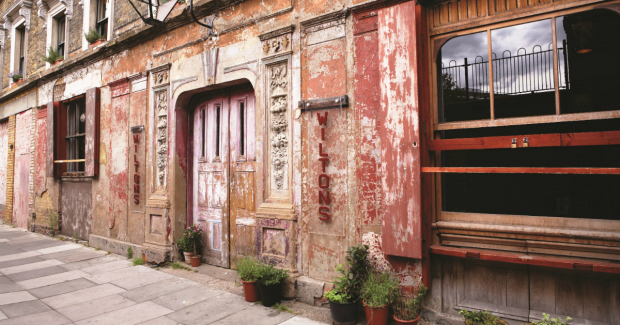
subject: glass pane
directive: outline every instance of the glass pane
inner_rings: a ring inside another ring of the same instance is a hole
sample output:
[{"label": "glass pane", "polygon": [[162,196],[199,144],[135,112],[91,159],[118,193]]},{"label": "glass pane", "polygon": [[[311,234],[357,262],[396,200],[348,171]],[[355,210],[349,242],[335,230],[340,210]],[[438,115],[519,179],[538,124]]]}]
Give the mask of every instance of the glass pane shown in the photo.
[{"label": "glass pane", "polygon": [[488,45],[486,32],[479,33],[456,37],[445,43],[439,52],[437,60],[438,74],[438,92],[439,122],[445,122],[490,119],[489,77],[488,66]]},{"label": "glass pane", "polygon": [[244,104],[242,101],[240,104],[240,118],[239,116],[240,122],[240,155],[245,155],[245,127]]},{"label": "glass pane", "polygon": [[555,115],[555,94],[553,68],[553,45],[551,20],[548,19],[491,31],[493,66],[493,82],[495,118],[501,118],[546,115]]},{"label": "glass pane", "polygon": [[218,157],[220,156],[220,106],[217,106],[216,109],[216,135],[215,152],[215,156]]},{"label": "glass pane", "polygon": [[602,10],[592,10],[556,18],[556,27],[558,54],[558,66],[561,114],[616,110],[620,109],[620,99],[619,95],[620,83],[620,63],[617,59],[620,55],[620,16],[612,11]]}]

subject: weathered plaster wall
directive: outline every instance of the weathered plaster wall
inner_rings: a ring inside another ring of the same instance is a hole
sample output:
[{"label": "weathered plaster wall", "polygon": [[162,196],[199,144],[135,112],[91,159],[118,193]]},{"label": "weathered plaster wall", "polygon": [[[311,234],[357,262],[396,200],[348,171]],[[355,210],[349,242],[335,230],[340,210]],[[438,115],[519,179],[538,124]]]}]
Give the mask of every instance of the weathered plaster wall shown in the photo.
[{"label": "weathered plaster wall", "polygon": [[7,170],[8,148],[8,135],[9,127],[8,119],[4,121],[0,122],[0,214],[2,214],[6,208]]}]

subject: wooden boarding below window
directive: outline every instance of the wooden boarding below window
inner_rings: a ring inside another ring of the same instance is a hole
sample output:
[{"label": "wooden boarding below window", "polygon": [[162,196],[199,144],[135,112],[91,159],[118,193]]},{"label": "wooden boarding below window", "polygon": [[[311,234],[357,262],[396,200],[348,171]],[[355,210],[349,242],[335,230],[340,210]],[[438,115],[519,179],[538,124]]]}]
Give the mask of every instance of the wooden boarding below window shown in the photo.
[{"label": "wooden boarding below window", "polygon": [[551,167],[553,168],[531,167],[421,167],[421,173],[488,173],[511,174],[593,174],[616,175],[620,175],[620,168],[569,168],[565,167],[561,168]]},{"label": "wooden boarding below window", "polygon": [[431,245],[430,250],[433,254],[453,256],[464,258],[469,258],[518,264],[532,265],[557,268],[580,270],[585,270],[597,272],[612,273],[620,274],[620,264],[596,260],[588,261],[590,260],[540,255],[529,255],[516,252],[508,252],[491,250],[464,248],[449,247],[438,245]]},{"label": "wooden boarding below window", "polygon": [[616,145],[620,144],[620,131],[606,131],[604,132],[562,133],[546,134],[526,135],[506,136],[471,138],[430,140],[428,143],[428,150],[433,151],[464,150],[513,148],[513,142],[517,148],[534,147],[586,146],[603,145]]}]

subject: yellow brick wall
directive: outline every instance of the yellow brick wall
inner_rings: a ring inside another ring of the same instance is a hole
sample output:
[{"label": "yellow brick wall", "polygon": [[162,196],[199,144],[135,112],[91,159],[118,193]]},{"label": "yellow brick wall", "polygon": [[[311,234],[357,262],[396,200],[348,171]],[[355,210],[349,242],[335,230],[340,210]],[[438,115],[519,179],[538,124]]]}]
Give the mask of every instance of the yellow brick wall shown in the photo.
[{"label": "yellow brick wall", "polygon": [[7,167],[6,205],[5,216],[5,223],[12,224],[13,206],[13,197],[14,175],[14,156],[16,117],[15,115],[9,117],[8,134],[8,144]]}]

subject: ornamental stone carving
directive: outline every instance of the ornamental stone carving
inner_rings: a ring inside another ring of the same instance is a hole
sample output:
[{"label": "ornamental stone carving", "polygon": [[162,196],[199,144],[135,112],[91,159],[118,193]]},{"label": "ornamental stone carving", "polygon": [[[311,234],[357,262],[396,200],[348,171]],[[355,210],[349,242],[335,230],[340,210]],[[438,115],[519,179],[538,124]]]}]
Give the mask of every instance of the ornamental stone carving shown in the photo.
[{"label": "ornamental stone carving", "polygon": [[156,173],[157,183],[158,186],[165,186],[166,172],[167,144],[168,110],[168,94],[167,89],[165,89],[155,92],[155,96],[156,104],[155,102],[156,126],[157,127],[156,134],[156,163],[157,169]]},{"label": "ornamental stone carving", "polygon": [[288,126],[286,115],[288,99],[287,63],[283,63],[269,68],[269,110],[271,114],[270,126],[271,132],[271,156],[273,180],[278,190],[284,189],[284,178],[286,174],[286,169],[288,165],[288,139],[286,131]]},{"label": "ornamental stone carving", "polygon": [[43,30],[47,28],[47,20],[49,8],[46,1],[44,0],[38,0],[37,3],[37,7],[39,8],[37,14],[44,22],[43,26]]},{"label": "ornamental stone carving", "polygon": [[262,42],[263,55],[266,56],[277,54],[289,51],[291,50],[291,34],[293,30],[294,26],[292,25],[259,35],[259,38]]}]

